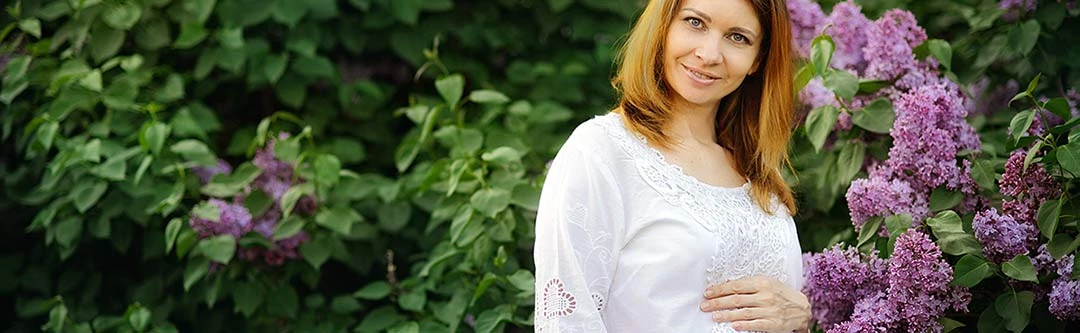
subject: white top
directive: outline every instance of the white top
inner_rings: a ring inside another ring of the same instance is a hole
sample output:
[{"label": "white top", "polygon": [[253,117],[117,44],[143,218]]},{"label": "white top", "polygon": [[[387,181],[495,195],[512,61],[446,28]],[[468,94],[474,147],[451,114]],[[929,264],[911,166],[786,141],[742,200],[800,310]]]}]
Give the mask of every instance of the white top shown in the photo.
[{"label": "white top", "polygon": [[625,128],[618,114],[610,113],[589,120],[575,129],[552,163],[540,199],[535,231],[536,295],[535,327],[538,332],[736,332],[726,323],[713,323],[710,315],[698,309],[707,286],[754,275],[770,275],[798,290],[803,286],[802,257],[795,226],[786,208],[773,199],[774,215],[765,214],[751,199],[748,184],[733,189],[709,185],[683,173],[679,167],[666,162],[661,154]]}]

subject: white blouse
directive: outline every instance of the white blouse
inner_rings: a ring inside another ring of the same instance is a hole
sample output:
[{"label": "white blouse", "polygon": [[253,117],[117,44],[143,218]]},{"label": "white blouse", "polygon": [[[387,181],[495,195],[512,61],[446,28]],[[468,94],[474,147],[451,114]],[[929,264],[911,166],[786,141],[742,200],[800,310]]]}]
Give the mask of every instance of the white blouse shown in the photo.
[{"label": "white blouse", "polygon": [[707,286],[754,275],[772,276],[799,291],[802,286],[802,257],[794,223],[786,208],[775,199],[772,204],[774,215],[767,214],[751,200],[748,184],[735,188],[719,187],[704,183],[683,173],[679,167],[666,162],[661,154],[625,128],[618,114],[611,113],[591,119],[577,127],[552,162],[540,199],[535,231],[536,297],[535,327],[537,332],[737,332],[727,323],[714,323],[710,314],[698,309]]}]

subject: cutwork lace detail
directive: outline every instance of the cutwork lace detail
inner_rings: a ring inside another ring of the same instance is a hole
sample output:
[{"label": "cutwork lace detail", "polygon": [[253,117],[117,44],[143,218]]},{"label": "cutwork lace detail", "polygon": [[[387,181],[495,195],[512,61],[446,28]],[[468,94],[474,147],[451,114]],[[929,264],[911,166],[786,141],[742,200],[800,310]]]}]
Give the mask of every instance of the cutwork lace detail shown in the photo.
[{"label": "cutwork lace detail", "polygon": [[577,306],[576,296],[566,291],[563,282],[557,278],[553,278],[546,283],[543,292],[542,315],[547,318],[563,317],[571,315],[576,310]]},{"label": "cutwork lace detail", "polygon": [[[631,134],[623,125],[619,115],[613,113],[596,119],[612,139],[633,159],[641,177],[669,203],[688,212],[696,222],[716,235],[711,263],[707,271],[707,281],[711,286],[732,280],[757,275],[771,276],[789,285],[795,285],[795,278],[785,270],[785,257],[792,242],[798,242],[794,226],[785,208],[774,197],[771,207],[775,213],[770,215],[761,210],[752,200],[749,194],[749,184],[734,188],[727,188],[710,185],[684,173],[679,166],[669,163],[659,151],[647,145],[645,138]],[[711,332],[737,332],[725,323],[716,323]]]}]

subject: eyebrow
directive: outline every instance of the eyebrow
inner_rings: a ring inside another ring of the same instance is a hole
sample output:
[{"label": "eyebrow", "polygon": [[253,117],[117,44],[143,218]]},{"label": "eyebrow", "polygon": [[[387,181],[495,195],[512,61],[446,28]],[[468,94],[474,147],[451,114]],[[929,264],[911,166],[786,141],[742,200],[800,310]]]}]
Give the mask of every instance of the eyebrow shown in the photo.
[{"label": "eyebrow", "polygon": [[[688,11],[693,13],[701,18],[708,23],[712,23],[712,20],[710,16],[696,9],[687,7],[681,11]],[[756,39],[757,35],[751,30],[747,28],[739,27],[734,27],[730,29],[732,30],[747,35],[753,39]]]}]

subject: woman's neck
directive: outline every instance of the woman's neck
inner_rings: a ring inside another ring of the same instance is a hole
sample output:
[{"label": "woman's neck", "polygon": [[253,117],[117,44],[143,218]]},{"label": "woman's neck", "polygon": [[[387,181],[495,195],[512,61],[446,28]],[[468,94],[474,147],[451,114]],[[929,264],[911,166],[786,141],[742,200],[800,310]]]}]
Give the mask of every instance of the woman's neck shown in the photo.
[{"label": "woman's neck", "polygon": [[676,102],[673,106],[673,115],[668,126],[669,136],[677,143],[688,143],[692,141],[705,145],[716,145],[716,112],[718,105],[697,105],[688,103],[681,101],[682,103]]}]

